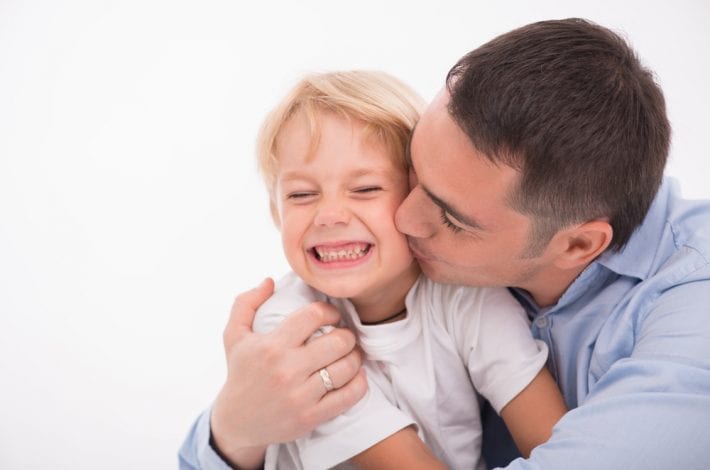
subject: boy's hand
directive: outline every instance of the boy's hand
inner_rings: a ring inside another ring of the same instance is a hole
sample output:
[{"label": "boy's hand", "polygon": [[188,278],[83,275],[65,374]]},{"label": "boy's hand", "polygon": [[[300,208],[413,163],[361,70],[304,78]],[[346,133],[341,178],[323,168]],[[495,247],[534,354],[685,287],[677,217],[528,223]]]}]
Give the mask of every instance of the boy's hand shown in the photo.
[{"label": "boy's hand", "polygon": [[[256,310],[273,292],[273,281],[269,279],[256,288],[243,293],[236,298],[224,334],[224,344],[227,362],[227,379],[214,404],[211,417],[212,440],[219,453],[231,463],[240,467],[258,466],[262,463],[265,447],[270,443],[290,441],[307,434],[318,425],[349,409],[365,394],[367,386],[354,335],[348,329],[338,328],[327,334],[306,342],[319,327],[338,324],[340,315],[333,306],[323,303],[314,303],[288,316],[277,328],[267,335],[252,333],[252,324]],[[319,370],[326,367],[335,388],[327,392]]]}]

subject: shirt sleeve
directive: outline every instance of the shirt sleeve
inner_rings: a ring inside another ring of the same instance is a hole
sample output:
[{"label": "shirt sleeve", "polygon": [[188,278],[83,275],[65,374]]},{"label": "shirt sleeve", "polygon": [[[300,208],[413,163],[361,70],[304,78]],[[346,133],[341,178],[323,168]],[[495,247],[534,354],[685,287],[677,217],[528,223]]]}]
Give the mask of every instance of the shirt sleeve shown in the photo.
[{"label": "shirt sleeve", "polygon": [[265,302],[260,307],[257,311],[253,324],[253,332],[264,334],[271,331],[287,317],[291,313],[311,303],[324,300],[326,297],[320,294],[302,281],[293,273],[289,273],[277,282],[274,294]]},{"label": "shirt sleeve", "polygon": [[[260,333],[267,333],[272,330],[290,313],[296,309],[318,300],[316,293],[291,273],[278,280],[276,293],[263,304],[257,312],[253,326],[254,331]],[[201,414],[195,422],[178,452],[179,468],[183,470],[201,469],[208,470],[227,470],[232,469],[222,459],[210,445],[211,431],[210,424],[211,408]]]},{"label": "shirt sleeve", "polygon": [[[272,445],[268,452],[278,455],[280,446],[294,447],[303,468],[329,468],[346,461],[387,437],[414,423],[413,419],[390,402],[380,388],[376,379],[382,380],[382,372],[369,361],[364,362],[368,383],[368,392],[353,408],[318,427],[308,435],[291,443]],[[312,302],[325,300],[325,296],[312,289],[292,273],[279,281],[276,292],[261,306],[257,312],[254,324],[254,332],[267,333],[277,326],[290,313]],[[323,329],[315,335],[326,333],[330,330]]]},{"label": "shirt sleeve", "polygon": [[231,470],[230,466],[226,464],[210,445],[210,424],[211,408],[202,413],[194,423],[183,443],[178,454],[179,470]]},{"label": "shirt sleeve", "polygon": [[471,379],[478,392],[489,401],[497,413],[533,380],[546,363],[548,350],[544,342],[533,339],[525,312],[519,304],[506,289],[483,288],[478,290],[476,302],[461,305],[464,315],[478,315],[478,322],[469,322],[465,340],[468,350],[466,359]]},{"label": "shirt sleeve", "polygon": [[373,378],[383,375],[369,360],[364,365],[368,381],[368,393],[353,408],[318,427],[307,437],[296,441],[303,469],[329,468],[346,461],[407,426],[415,424],[414,420],[388,400]]},{"label": "shirt sleeve", "polygon": [[645,316],[619,334],[618,340],[635,341],[630,355],[613,363],[598,379],[583,402],[565,415],[555,427],[551,439],[534,450],[528,460],[517,459],[506,468],[558,470],[569,469],[571,461],[578,470],[612,468],[662,470],[671,468],[706,469],[710,458],[710,315],[710,281],[704,280],[678,286],[663,292]]}]

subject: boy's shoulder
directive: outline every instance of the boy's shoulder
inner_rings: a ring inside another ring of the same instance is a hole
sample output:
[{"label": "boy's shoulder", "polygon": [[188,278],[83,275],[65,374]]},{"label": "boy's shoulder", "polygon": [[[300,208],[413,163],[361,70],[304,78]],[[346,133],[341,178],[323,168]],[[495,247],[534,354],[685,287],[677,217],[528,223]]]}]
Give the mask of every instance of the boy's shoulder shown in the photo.
[{"label": "boy's shoulder", "polygon": [[507,288],[499,287],[468,286],[457,284],[447,284],[434,281],[422,274],[408,295],[408,304],[429,306],[433,313],[448,316],[463,314],[468,315],[485,310],[502,308],[506,310],[518,310],[522,308],[518,302],[512,295]]},{"label": "boy's shoulder", "polygon": [[296,273],[290,271],[275,282],[275,287],[274,294],[267,301],[264,305],[275,305],[287,302],[290,304],[296,303],[304,305],[310,303],[320,301],[326,301],[326,295],[315,289],[302,280]]},{"label": "boy's shoulder", "polygon": [[276,324],[289,314],[305,306],[314,302],[327,300],[325,295],[309,286],[293,272],[290,272],[285,275],[276,281],[273,295],[262,304],[257,311],[253,327],[253,331],[261,333],[265,333],[272,330]]}]

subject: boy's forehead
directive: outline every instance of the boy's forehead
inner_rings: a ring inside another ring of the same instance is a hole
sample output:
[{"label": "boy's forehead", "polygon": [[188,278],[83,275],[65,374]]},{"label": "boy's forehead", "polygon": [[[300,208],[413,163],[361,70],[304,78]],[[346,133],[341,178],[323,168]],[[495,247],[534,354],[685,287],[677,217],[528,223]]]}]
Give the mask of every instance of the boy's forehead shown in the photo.
[{"label": "boy's forehead", "polygon": [[290,115],[276,135],[274,151],[277,163],[280,151],[288,151],[305,152],[304,160],[308,162],[314,159],[323,136],[325,119],[333,119],[351,127],[353,137],[357,136],[361,144],[374,147],[383,150],[382,154],[387,157],[390,164],[401,165],[402,151],[397,152],[386,140],[378,125],[370,123],[346,113],[314,106],[301,106]]},{"label": "boy's forehead", "polygon": [[[398,180],[405,176],[404,171],[393,167],[394,166],[386,164],[381,166],[366,165],[360,166],[356,166],[347,169],[347,177],[354,180],[363,177],[369,177],[373,176],[382,178]],[[313,172],[309,169],[301,166],[293,168],[282,168],[278,173],[278,180],[283,183],[291,181],[295,181],[313,178]]]}]

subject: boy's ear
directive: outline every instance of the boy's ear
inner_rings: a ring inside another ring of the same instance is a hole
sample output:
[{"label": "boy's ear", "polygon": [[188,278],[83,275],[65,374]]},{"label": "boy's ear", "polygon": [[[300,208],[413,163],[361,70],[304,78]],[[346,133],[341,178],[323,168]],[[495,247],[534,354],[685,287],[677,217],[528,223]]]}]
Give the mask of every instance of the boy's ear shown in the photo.
[{"label": "boy's ear", "polygon": [[270,211],[272,219],[277,229],[280,229],[280,219],[277,206],[273,200],[274,199],[270,199]]},{"label": "boy's ear", "polygon": [[555,235],[554,240],[558,252],[555,263],[560,269],[572,269],[587,265],[607,249],[612,240],[613,234],[613,229],[607,220],[599,219],[595,219],[567,229],[563,229]]}]

